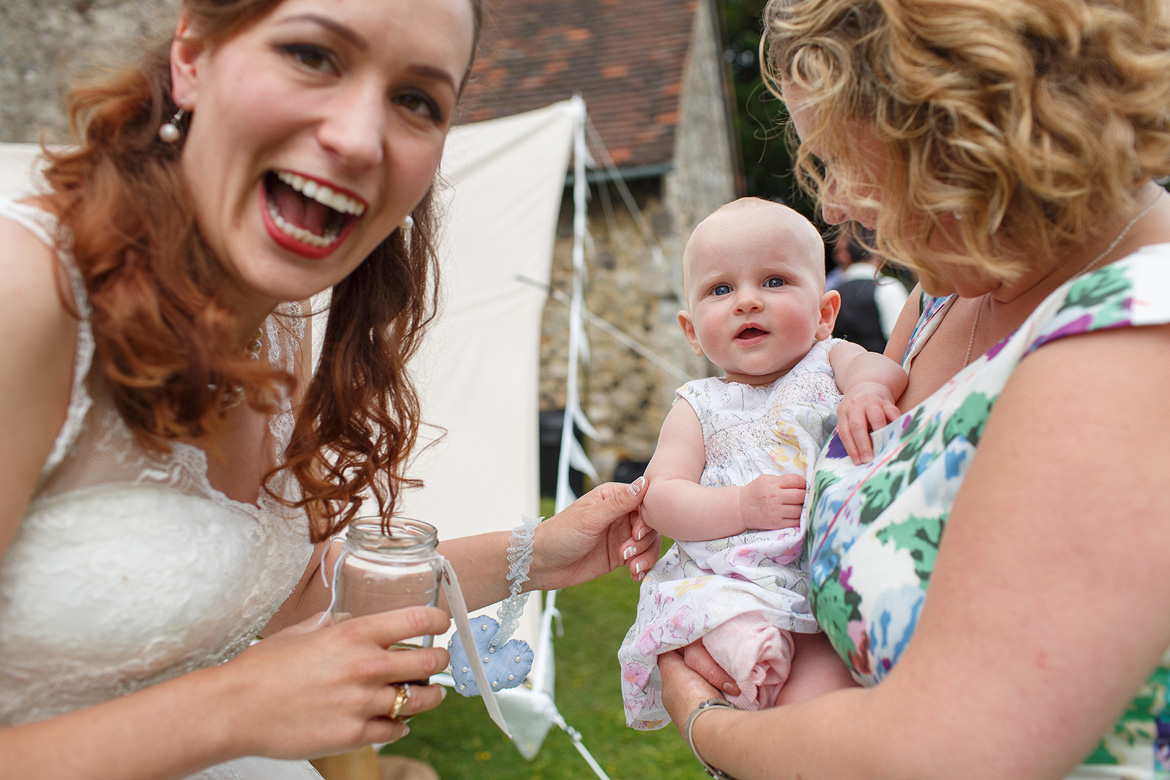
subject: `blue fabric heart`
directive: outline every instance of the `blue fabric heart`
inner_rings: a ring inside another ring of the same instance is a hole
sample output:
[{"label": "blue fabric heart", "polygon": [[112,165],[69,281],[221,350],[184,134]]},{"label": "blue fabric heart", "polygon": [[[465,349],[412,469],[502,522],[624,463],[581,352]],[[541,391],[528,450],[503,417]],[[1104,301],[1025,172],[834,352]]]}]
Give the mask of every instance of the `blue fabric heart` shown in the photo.
[{"label": "blue fabric heart", "polygon": [[[494,649],[490,648],[490,643],[499,630],[499,622],[488,616],[482,615],[471,618],[470,624],[473,634],[473,639],[488,680],[494,691],[516,687],[524,681],[532,667],[534,654],[528,643],[521,640],[513,639]],[[474,678],[458,632],[448,642],[452,677],[457,692],[468,697],[480,695],[480,691]]]}]

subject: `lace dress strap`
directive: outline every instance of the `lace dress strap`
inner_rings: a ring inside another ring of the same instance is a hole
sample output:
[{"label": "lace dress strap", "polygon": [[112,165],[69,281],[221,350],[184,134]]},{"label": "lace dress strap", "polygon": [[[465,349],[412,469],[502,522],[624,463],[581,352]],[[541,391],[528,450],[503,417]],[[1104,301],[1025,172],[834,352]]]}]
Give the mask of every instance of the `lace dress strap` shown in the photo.
[{"label": "lace dress strap", "polygon": [[67,274],[73,295],[73,303],[79,315],[76,352],[70,402],[66,418],[55,440],[51,451],[42,469],[39,482],[43,483],[63,459],[76,440],[93,401],[86,388],[86,382],[93,358],[95,346],[90,318],[91,311],[83,278],[74,260],[68,238],[54,215],[36,207],[0,198],[0,216],[10,219],[28,230],[55,252],[61,267]]}]

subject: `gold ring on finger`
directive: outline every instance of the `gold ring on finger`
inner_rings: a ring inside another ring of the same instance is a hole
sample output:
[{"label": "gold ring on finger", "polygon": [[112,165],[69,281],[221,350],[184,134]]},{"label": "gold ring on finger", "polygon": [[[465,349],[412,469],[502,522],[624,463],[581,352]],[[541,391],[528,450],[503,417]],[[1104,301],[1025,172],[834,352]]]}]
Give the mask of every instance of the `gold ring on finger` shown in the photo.
[{"label": "gold ring on finger", "polygon": [[409,683],[402,683],[398,688],[397,696],[388,714],[389,719],[397,721],[402,710],[409,701],[411,693]]}]

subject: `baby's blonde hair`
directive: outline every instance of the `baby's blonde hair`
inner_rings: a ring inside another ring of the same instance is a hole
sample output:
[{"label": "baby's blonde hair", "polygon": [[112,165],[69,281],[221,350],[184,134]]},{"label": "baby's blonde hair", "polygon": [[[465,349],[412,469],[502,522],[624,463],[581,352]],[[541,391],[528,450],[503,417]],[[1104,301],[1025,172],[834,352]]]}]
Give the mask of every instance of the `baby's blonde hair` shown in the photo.
[{"label": "baby's blonde hair", "polygon": [[[805,98],[811,125],[797,150],[795,163],[800,184],[820,200],[831,185],[833,200],[877,209],[877,249],[884,255],[924,273],[916,258],[945,214],[955,214],[963,246],[936,258],[980,267],[1004,280],[1025,271],[1030,257],[1052,258],[1062,245],[1085,241],[1102,215],[1135,210],[1134,193],[1143,182],[1170,174],[1170,3],[1161,0],[769,0],[760,57],[767,84],[778,94],[781,82],[795,84]],[[860,173],[867,167],[849,128],[864,128],[874,135],[889,163],[880,184],[880,205]],[[833,161],[828,177],[811,152]],[[1010,254],[1002,252],[1004,242],[1016,249]]]}]

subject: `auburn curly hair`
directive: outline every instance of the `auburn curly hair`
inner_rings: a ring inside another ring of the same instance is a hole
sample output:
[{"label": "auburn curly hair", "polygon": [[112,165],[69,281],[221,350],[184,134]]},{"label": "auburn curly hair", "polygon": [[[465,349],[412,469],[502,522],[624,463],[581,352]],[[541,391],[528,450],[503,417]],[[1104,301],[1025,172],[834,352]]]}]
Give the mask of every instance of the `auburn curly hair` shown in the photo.
[{"label": "auburn curly hair", "polygon": [[[769,0],[760,63],[770,89],[779,95],[783,83],[797,86],[811,117],[811,128],[797,145],[795,161],[799,182],[815,197],[877,209],[877,249],[884,255],[925,275],[931,272],[918,260],[943,214],[954,214],[963,247],[947,252],[932,248],[934,259],[982,267],[998,278],[1009,280],[1027,268],[1028,257],[1055,258],[1060,248],[1085,241],[1102,215],[1135,210],[1134,193],[1143,182],[1170,174],[1170,5],[1161,0]],[[873,158],[866,160],[856,144],[856,128],[869,133],[886,157],[878,194],[873,185]]]},{"label": "auburn curly hair", "polygon": [[[292,389],[295,380],[241,354],[236,314],[214,297],[221,266],[195,226],[194,207],[180,168],[181,145],[160,142],[157,127],[177,110],[171,98],[169,38],[150,47],[136,65],[109,72],[70,93],[71,119],[76,145],[45,148],[48,203],[71,233],[72,250],[87,289],[96,344],[95,369],[108,383],[116,407],[142,445],[165,451],[170,440],[202,437],[221,426],[225,394],[242,385],[255,409],[272,410],[281,394]],[[301,484],[302,496],[294,505],[306,509],[314,542],[337,532],[353,518],[368,491],[388,517],[402,489],[419,484],[403,473],[419,433],[419,400],[405,368],[436,310],[438,269],[433,237],[437,220],[431,191],[412,213],[415,222],[406,239],[396,230],[348,277],[335,286],[319,369],[305,391],[283,467]],[[189,24],[211,47],[226,41],[275,8],[281,0],[183,0]],[[469,0],[474,10],[476,40],[482,23],[482,0]]]}]

